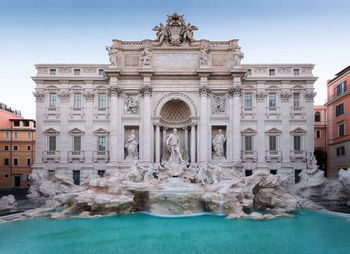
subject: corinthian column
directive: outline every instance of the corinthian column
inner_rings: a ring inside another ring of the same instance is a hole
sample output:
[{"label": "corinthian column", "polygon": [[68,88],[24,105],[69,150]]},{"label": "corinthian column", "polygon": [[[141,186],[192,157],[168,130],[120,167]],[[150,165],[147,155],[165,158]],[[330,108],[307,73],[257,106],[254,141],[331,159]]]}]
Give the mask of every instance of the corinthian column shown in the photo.
[{"label": "corinthian column", "polygon": [[109,92],[111,97],[110,118],[111,127],[110,130],[110,155],[111,161],[112,163],[121,162],[122,158],[123,143],[121,139],[121,120],[120,103],[121,99],[120,98],[122,94],[122,89],[116,86],[116,82],[114,83],[115,80],[111,78],[111,87],[109,88]]},{"label": "corinthian column", "polygon": [[208,87],[204,86],[203,86],[199,89],[200,97],[200,124],[199,129],[200,133],[200,137],[199,162],[207,162],[208,160],[208,95],[211,91]]},{"label": "corinthian column", "polygon": [[239,77],[234,77],[234,85],[233,87],[229,89],[229,94],[233,97],[232,102],[232,108],[233,106],[232,113],[233,122],[232,125],[232,134],[233,152],[232,154],[233,162],[239,162],[241,159],[241,135],[240,131],[241,127],[240,116],[241,106],[240,100],[241,92],[241,88],[239,87],[240,83],[241,82]]},{"label": "corinthian column", "polygon": [[190,140],[191,144],[190,143],[191,147],[191,150],[190,155],[191,163],[195,163],[196,161],[196,125],[197,124],[193,123],[191,125],[191,142]]},{"label": "corinthian column", "polygon": [[156,148],[155,146],[156,154],[156,163],[160,163],[160,151],[161,147],[160,136],[160,127],[159,123],[154,124],[156,125]]},{"label": "corinthian column", "polygon": [[153,131],[152,127],[151,116],[151,99],[152,89],[149,85],[145,85],[141,90],[141,94],[143,97],[143,116],[142,114],[143,120],[143,140],[144,144],[142,145],[143,153],[143,161],[151,163],[152,161],[152,146],[153,148],[152,141]]}]

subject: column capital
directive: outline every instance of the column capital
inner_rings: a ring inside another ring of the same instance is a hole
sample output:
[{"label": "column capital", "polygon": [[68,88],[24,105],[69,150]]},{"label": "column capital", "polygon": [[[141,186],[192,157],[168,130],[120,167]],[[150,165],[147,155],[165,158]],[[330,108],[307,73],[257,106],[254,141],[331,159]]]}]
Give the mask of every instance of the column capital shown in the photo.
[{"label": "column capital", "polygon": [[94,92],[85,91],[83,94],[83,95],[85,99],[85,100],[90,101],[92,101],[94,98]]},{"label": "column capital", "polygon": [[108,89],[109,94],[113,97],[114,96],[120,97],[122,95],[123,91],[123,89],[119,87],[113,86]]},{"label": "column capital", "polygon": [[314,101],[314,97],[315,97],[317,93],[312,91],[310,92],[306,92],[304,95],[307,102],[312,102]]},{"label": "column capital", "polygon": [[289,100],[292,95],[290,92],[282,92],[280,95],[282,103],[283,102],[289,102]]},{"label": "column capital", "polygon": [[140,92],[141,96],[145,96],[147,95],[151,96],[152,94],[152,87],[148,85],[143,86],[140,90]]},{"label": "column capital", "polygon": [[236,96],[241,96],[241,88],[237,86],[233,87],[232,87],[228,89],[228,92],[229,96],[235,97]]},{"label": "column capital", "polygon": [[256,97],[257,101],[262,102],[264,102],[267,95],[268,94],[264,91],[259,91],[256,93]]},{"label": "column capital", "polygon": [[45,94],[41,92],[37,91],[35,92],[33,92],[33,96],[35,97],[37,102],[41,102],[44,101]]},{"label": "column capital", "polygon": [[67,101],[68,100],[70,95],[69,95],[68,91],[61,91],[58,95],[61,101]]},{"label": "column capital", "polygon": [[199,89],[200,96],[201,95],[207,95],[211,94],[212,90],[211,92],[211,89],[206,86],[201,86]]}]

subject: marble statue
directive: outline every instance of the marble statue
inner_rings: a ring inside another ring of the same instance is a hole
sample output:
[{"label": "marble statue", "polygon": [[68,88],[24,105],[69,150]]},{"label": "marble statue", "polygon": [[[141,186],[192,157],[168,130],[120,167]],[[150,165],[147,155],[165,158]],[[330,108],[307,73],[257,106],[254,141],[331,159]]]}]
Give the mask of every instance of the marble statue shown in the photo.
[{"label": "marble statue", "polygon": [[211,179],[210,180],[211,183],[215,184],[221,181],[222,179],[223,171],[220,163],[216,165],[212,165],[208,163],[208,168],[211,168],[209,169],[208,169],[210,176]]},{"label": "marble statue", "polygon": [[127,138],[127,140],[125,144],[125,147],[127,151],[127,154],[126,159],[133,159],[138,158],[138,144],[139,144],[137,135],[136,134],[134,129],[132,129],[130,134]]},{"label": "marble statue", "polygon": [[194,41],[193,34],[193,30],[197,30],[199,29],[195,26],[192,26],[189,22],[185,27],[183,35],[183,39],[184,41],[188,40],[190,44]]},{"label": "marble statue", "polygon": [[233,66],[236,67],[240,65],[241,61],[241,60],[244,56],[244,55],[240,49],[242,49],[238,46],[236,46],[233,51]]},{"label": "marble statue", "polygon": [[106,46],[106,50],[108,51],[109,56],[109,60],[112,66],[116,67],[117,65],[118,55],[117,57],[118,53],[118,49]]},{"label": "marble statue", "polygon": [[160,46],[166,37],[168,33],[166,28],[161,22],[159,26],[160,27],[156,26],[151,30],[156,31],[157,31],[156,37],[157,35],[157,41],[159,41],[159,44]]},{"label": "marble statue", "polygon": [[213,158],[216,159],[221,159],[225,158],[224,143],[226,142],[226,138],[222,131],[222,129],[219,129],[219,131],[214,138],[212,142],[213,146]]},{"label": "marble statue", "polygon": [[126,112],[129,113],[134,114],[138,113],[139,107],[139,95],[137,96],[126,96],[124,101],[126,109]]},{"label": "marble statue", "polygon": [[150,48],[146,48],[142,51],[141,55],[141,59],[143,67],[147,67],[150,66],[151,62],[152,54],[152,50]]},{"label": "marble statue", "polygon": [[201,67],[205,67],[208,66],[209,54],[209,48],[207,45],[204,47],[205,48],[201,50],[200,55],[200,65]]},{"label": "marble statue", "polygon": [[177,134],[177,129],[173,129],[173,133],[171,133],[168,137],[166,141],[167,146],[170,153],[170,157],[169,161],[177,163],[179,162],[183,162],[184,161],[181,154],[180,145],[180,140]]}]

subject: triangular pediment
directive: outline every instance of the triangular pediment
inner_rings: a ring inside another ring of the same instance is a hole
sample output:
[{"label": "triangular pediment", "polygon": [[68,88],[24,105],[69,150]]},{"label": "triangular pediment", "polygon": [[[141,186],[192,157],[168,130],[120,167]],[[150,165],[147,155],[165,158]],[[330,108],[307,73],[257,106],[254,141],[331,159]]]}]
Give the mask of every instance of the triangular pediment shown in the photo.
[{"label": "triangular pediment", "polygon": [[256,134],[256,131],[250,128],[248,128],[243,131],[241,132],[244,134]]},{"label": "triangular pediment", "polygon": [[50,128],[46,130],[42,133],[44,133],[49,134],[47,133],[53,134],[57,134],[60,132],[52,128]]},{"label": "triangular pediment", "polygon": [[75,128],[69,131],[70,134],[81,134],[85,132],[77,128]]},{"label": "triangular pediment", "polygon": [[300,128],[297,128],[294,130],[289,133],[298,134],[304,134],[307,132],[305,130],[299,127]]},{"label": "triangular pediment", "polygon": [[106,134],[110,133],[106,130],[102,128],[100,128],[96,130],[95,129],[94,134]]},{"label": "triangular pediment", "polygon": [[266,133],[273,134],[277,133],[281,133],[281,131],[275,128],[273,128],[267,131],[266,132]]}]

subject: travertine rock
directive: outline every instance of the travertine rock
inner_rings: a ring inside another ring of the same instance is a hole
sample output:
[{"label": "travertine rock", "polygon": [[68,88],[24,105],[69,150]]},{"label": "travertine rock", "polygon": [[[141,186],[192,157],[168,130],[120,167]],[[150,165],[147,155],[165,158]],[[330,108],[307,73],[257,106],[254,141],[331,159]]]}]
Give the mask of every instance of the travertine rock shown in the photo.
[{"label": "travertine rock", "polygon": [[7,195],[9,196],[5,196],[0,199],[0,215],[3,214],[10,213],[18,211],[18,205],[14,196],[12,195]]}]

